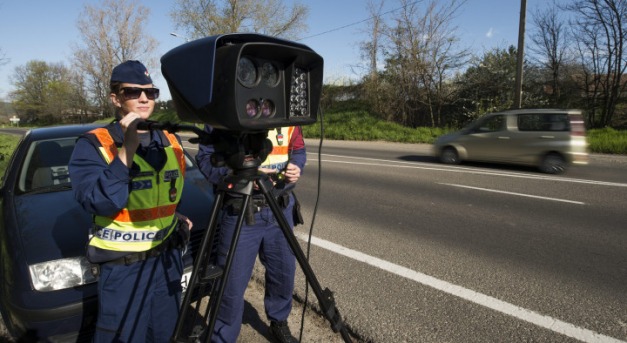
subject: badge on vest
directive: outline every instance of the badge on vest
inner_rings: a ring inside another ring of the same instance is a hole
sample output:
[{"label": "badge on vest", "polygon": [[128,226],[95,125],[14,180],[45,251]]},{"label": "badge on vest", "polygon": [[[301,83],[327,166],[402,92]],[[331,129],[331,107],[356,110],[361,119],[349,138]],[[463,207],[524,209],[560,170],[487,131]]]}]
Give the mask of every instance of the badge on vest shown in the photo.
[{"label": "badge on vest", "polygon": [[171,182],[171,186],[169,190],[169,199],[171,202],[175,202],[176,200],[177,194],[178,192],[176,187],[175,186],[175,180],[172,180]]},{"label": "badge on vest", "polygon": [[176,180],[178,179],[179,175],[179,170],[168,170],[164,172],[164,181],[166,182],[170,182],[169,196],[169,200],[172,202],[176,201],[178,191],[176,187]]},{"label": "badge on vest", "polygon": [[177,169],[173,169],[175,170],[168,170],[164,172],[164,182],[169,182],[178,178],[179,178],[179,170]]}]

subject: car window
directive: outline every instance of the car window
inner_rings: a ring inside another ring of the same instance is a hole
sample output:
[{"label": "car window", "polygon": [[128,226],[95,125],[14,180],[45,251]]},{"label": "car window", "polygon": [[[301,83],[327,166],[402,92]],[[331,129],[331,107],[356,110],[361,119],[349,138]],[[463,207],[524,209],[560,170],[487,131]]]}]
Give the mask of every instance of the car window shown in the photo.
[{"label": "car window", "polygon": [[570,126],[567,114],[551,113],[553,114],[541,113],[518,114],[518,129],[521,131],[570,131]]},{"label": "car window", "polygon": [[33,142],[30,146],[27,153],[22,166],[18,186],[20,191],[27,192],[32,190],[54,186],[70,186],[70,181],[68,169],[68,165],[74,146],[76,137],[66,137],[57,139],[45,140]]},{"label": "car window", "polygon": [[502,115],[496,115],[486,119],[479,127],[477,131],[485,133],[486,132],[493,132],[500,131],[505,129],[505,117]]}]

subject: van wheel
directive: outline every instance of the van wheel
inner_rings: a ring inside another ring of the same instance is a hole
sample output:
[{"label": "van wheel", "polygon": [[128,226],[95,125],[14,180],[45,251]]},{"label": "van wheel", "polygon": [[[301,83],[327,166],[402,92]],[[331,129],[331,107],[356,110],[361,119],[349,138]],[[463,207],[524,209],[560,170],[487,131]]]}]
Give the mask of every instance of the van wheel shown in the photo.
[{"label": "van wheel", "polygon": [[564,158],[560,155],[556,153],[548,153],[543,159],[539,167],[540,171],[550,174],[558,174],[563,173],[566,169],[566,162]]},{"label": "van wheel", "polygon": [[459,164],[460,162],[459,155],[456,149],[452,147],[445,147],[442,151],[440,156],[440,160],[442,163],[449,164]]}]

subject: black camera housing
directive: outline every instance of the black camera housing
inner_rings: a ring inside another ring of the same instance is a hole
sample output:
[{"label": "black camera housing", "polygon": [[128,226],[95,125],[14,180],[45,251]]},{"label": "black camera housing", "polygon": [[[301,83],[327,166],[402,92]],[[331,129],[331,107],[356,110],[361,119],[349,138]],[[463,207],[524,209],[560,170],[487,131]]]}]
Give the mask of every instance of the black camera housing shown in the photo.
[{"label": "black camera housing", "polygon": [[294,42],[257,34],[226,34],[207,37],[189,42],[172,49],[161,58],[162,72],[168,84],[179,118],[184,121],[208,124],[219,129],[244,132],[265,130],[280,127],[312,124],[316,122],[322,88],[323,68],[323,59],[307,46]]}]

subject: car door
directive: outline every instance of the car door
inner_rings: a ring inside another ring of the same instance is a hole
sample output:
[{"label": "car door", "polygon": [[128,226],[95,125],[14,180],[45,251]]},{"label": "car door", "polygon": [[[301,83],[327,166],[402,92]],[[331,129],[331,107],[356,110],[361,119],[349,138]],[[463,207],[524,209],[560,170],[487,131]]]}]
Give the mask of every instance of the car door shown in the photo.
[{"label": "car door", "polygon": [[507,154],[510,138],[506,123],[506,116],[502,114],[495,114],[486,117],[482,120],[478,122],[476,126],[467,134],[462,145],[466,148],[468,160],[489,161],[503,161],[507,159],[508,153]]}]

